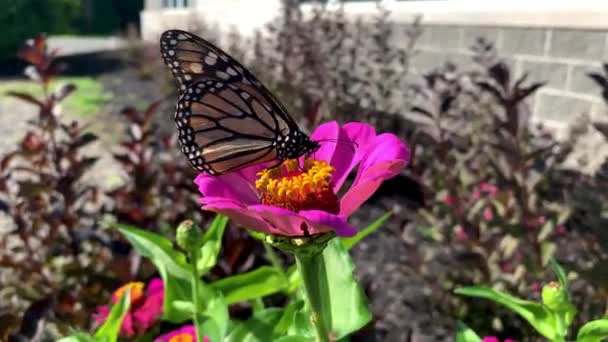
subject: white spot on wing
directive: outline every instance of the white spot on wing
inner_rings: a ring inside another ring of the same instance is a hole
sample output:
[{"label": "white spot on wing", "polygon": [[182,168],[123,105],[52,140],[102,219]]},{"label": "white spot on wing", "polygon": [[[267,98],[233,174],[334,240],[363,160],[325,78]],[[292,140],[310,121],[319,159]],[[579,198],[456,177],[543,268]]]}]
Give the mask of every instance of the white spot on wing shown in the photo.
[{"label": "white spot on wing", "polygon": [[217,71],[216,74],[216,76],[222,79],[226,80],[230,78],[230,74],[229,76],[226,72],[221,71]]}]

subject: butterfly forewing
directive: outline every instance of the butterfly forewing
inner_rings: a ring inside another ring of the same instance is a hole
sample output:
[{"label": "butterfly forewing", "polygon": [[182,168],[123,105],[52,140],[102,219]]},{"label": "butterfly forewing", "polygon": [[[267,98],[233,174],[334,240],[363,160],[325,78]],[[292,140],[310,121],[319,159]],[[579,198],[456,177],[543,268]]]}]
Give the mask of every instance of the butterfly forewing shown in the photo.
[{"label": "butterfly forewing", "polygon": [[[163,33],[160,40],[162,58],[180,84],[180,97],[175,115],[182,149],[192,165],[200,171],[212,174],[221,174],[252,165],[306,153],[306,146],[294,145],[294,141],[309,141],[276,98],[243,66],[223,51],[207,41],[188,32],[177,30],[170,30]],[[289,148],[284,144],[292,137]]]}]

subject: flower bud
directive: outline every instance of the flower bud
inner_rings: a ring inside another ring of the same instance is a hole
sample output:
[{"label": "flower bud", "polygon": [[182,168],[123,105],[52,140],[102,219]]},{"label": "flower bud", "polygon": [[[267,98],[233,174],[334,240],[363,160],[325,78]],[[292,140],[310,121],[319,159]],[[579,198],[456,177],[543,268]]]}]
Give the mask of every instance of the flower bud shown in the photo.
[{"label": "flower bud", "polygon": [[36,134],[32,132],[28,132],[24,138],[22,142],[22,146],[26,151],[31,152],[35,152],[40,151],[43,146],[43,143],[40,137]]},{"label": "flower bud", "polygon": [[541,295],[543,304],[549,308],[553,310],[560,310],[564,308],[568,304],[568,299],[566,294],[564,290],[558,282],[553,281],[543,286]]},{"label": "flower bud", "polygon": [[177,245],[185,251],[190,252],[199,248],[202,246],[204,236],[201,230],[190,220],[181,222],[177,229],[176,236]]}]

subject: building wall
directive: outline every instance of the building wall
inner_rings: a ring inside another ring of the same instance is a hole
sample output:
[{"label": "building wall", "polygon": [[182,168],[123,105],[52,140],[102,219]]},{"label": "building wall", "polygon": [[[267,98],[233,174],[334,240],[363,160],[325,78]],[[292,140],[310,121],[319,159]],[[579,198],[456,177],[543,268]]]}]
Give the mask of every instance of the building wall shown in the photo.
[{"label": "building wall", "polygon": [[418,45],[420,51],[413,64],[417,70],[424,71],[437,66],[448,59],[464,69],[472,64],[470,49],[477,37],[483,37],[494,43],[500,53],[505,59],[517,76],[527,73],[529,81],[545,81],[547,85],[538,92],[531,104],[535,117],[540,120],[558,121],[564,123],[572,122],[581,114],[586,113],[599,120],[604,113],[605,106],[600,97],[600,89],[585,74],[592,71],[601,72],[601,61],[608,61],[608,31],[567,28],[466,26],[456,25],[425,25],[423,33]]},{"label": "building wall", "polygon": [[[599,96],[600,90],[585,74],[591,71],[600,71],[602,61],[608,61],[608,1],[588,0],[515,0],[507,1],[467,0],[406,1],[384,0],[380,4],[391,11],[392,18],[398,26],[410,23],[417,16],[422,16],[423,34],[417,45],[419,52],[413,62],[416,71],[422,73],[449,60],[464,68],[472,65],[470,49],[477,37],[483,37],[494,43],[500,54],[512,67],[517,76],[528,72],[530,81],[546,81],[547,85],[538,92],[532,101],[531,106],[535,119],[564,125],[577,119],[580,114],[588,114],[596,120],[605,115],[605,106]],[[145,39],[156,40],[159,33],[168,28],[190,29],[202,20],[215,25],[222,31],[236,30],[247,37],[279,14],[280,0],[190,0],[190,8],[162,9],[161,0],[146,0],[146,9],[142,13],[142,31]],[[343,5],[347,16],[372,19],[379,5],[373,1],[357,1]],[[303,11],[311,11],[315,4],[304,4]],[[329,9],[338,8],[330,2]]]}]

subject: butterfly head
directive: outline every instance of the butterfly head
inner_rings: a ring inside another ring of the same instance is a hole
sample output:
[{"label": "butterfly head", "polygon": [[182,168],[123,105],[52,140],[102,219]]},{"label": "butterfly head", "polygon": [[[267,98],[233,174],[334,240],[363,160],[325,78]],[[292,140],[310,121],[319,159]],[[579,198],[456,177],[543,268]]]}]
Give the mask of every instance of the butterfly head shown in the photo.
[{"label": "butterfly head", "polygon": [[280,137],[276,138],[283,141],[278,141],[279,151],[279,159],[283,160],[290,159],[296,159],[303,155],[312,153],[316,151],[320,148],[319,142],[312,140],[305,134],[297,130],[284,137]]}]

